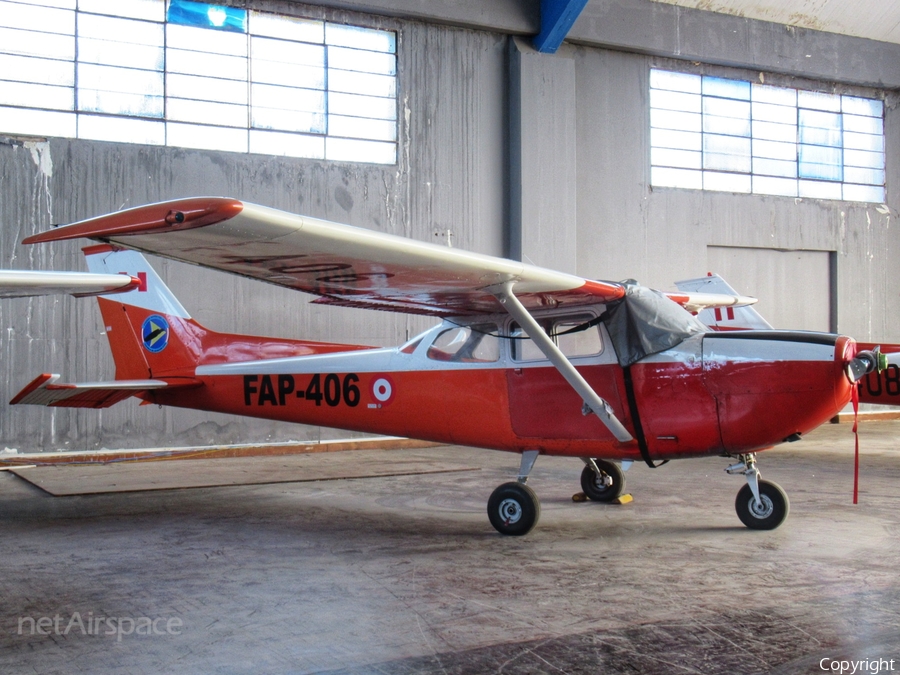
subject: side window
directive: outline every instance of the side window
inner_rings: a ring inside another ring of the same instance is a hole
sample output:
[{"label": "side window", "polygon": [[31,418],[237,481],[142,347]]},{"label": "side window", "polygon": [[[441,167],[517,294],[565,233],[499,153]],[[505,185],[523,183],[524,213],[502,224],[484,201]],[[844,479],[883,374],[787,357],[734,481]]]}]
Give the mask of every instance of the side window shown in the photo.
[{"label": "side window", "polygon": [[419,337],[409,341],[401,347],[400,352],[406,354],[413,354],[418,346],[422,341],[423,337]]},{"label": "side window", "polygon": [[568,357],[575,357],[599,354],[602,350],[603,346],[598,326],[591,326],[582,330],[573,330],[591,321],[592,316],[582,316],[580,317],[570,318],[557,322],[554,326],[554,332],[557,337],[557,343],[561,351]]},{"label": "side window", "polygon": [[499,339],[497,335],[498,327],[494,324],[480,324],[478,325],[452,327],[440,332],[427,351],[428,358],[434,360],[467,363],[487,363],[499,360]]},{"label": "side window", "polygon": [[[563,317],[550,321],[541,321],[540,323],[545,332],[552,336],[560,350],[568,357],[576,357],[596,355],[602,352],[603,346],[599,326],[591,326],[578,330],[590,322],[594,317],[590,315],[580,315],[573,317]],[[540,360],[546,358],[537,346],[525,333],[518,324],[513,323],[511,327],[510,338],[511,348],[513,359],[519,361],[527,361]]]},{"label": "side window", "polygon": [[[511,327],[510,336],[511,351],[514,360],[521,361],[529,361],[545,359],[546,358],[536,344],[530,339],[522,328],[514,322]],[[540,324],[545,332],[549,332],[550,324],[541,320]]]}]

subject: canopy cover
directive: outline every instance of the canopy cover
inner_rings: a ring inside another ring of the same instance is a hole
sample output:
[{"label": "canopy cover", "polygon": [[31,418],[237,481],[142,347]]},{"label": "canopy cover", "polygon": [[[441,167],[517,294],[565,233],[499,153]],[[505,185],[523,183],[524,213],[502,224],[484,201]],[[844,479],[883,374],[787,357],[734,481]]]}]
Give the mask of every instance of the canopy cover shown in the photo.
[{"label": "canopy cover", "polygon": [[691,336],[709,331],[705,325],[679,305],[660,292],[640,285],[634,279],[622,282],[626,290],[623,298],[609,304],[603,318],[621,366],[626,367],[647,356],[667,350]]}]

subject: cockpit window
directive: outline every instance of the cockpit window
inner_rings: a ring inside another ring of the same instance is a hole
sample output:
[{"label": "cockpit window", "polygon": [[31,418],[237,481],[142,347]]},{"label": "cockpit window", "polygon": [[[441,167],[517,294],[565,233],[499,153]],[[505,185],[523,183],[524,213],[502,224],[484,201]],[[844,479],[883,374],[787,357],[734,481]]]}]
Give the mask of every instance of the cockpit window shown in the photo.
[{"label": "cockpit window", "polygon": [[[540,325],[556,343],[565,356],[570,357],[590,356],[602,353],[603,345],[599,327],[591,314],[574,316],[560,317],[550,320],[540,321]],[[517,361],[541,360],[546,358],[537,346],[518,325],[513,323],[510,331],[512,356]]]},{"label": "cockpit window", "polygon": [[593,317],[589,316],[579,316],[581,317],[568,318],[554,324],[554,330],[559,348],[568,357],[588,356],[598,354],[602,351],[603,345],[598,325],[588,325]]},{"label": "cockpit window", "polygon": [[498,328],[496,324],[477,324],[479,325],[457,326],[441,331],[427,351],[427,357],[433,360],[467,363],[483,363],[499,361],[500,351],[500,342],[497,336]]},{"label": "cockpit window", "polygon": [[[529,338],[525,332],[519,325],[514,323],[511,327],[510,334],[511,340],[510,342],[513,359],[519,361],[528,361],[544,359],[546,358],[536,344]],[[550,324],[546,322],[540,322],[542,327],[545,332],[549,332]]]},{"label": "cockpit window", "polygon": [[413,354],[418,346],[422,341],[423,338],[420,336],[409,341],[400,348],[400,352],[406,354]]},{"label": "cockpit window", "polygon": [[708,332],[708,328],[694,316],[660,292],[641,286],[632,280],[622,282],[626,289],[624,299],[608,304],[603,320],[620,365],[625,367],[649,355],[659,353],[675,346],[691,336]]}]

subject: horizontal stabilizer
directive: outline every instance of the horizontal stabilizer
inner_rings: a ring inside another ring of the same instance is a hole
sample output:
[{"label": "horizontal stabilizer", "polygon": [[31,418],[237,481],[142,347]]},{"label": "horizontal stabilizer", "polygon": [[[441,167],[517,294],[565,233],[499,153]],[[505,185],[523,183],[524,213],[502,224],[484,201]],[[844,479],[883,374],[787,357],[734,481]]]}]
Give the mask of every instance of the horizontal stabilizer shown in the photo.
[{"label": "horizontal stabilizer", "polygon": [[57,384],[59,374],[45,374],[37,377],[11,400],[10,404],[26,404],[56,407],[91,408],[107,408],[127,398],[154,390],[199,386],[201,382],[188,378],[180,378],[174,382],[155,379],[139,380],[119,380],[115,381],[73,384]]}]

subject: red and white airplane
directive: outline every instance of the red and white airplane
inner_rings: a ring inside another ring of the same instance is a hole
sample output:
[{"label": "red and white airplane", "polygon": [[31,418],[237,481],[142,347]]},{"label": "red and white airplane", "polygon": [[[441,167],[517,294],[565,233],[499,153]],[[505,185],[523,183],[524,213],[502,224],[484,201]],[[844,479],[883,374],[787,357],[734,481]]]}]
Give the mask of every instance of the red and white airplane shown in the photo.
[{"label": "red and white airplane", "polygon": [[[142,280],[141,288],[98,300],[117,368],[114,382],[60,384],[57,375],[40,375],[10,402],[100,409],[134,395],[147,402],[509,451],[522,454],[518,480],[500,485],[488,499],[488,517],[499,533],[525,535],[539,519],[540,503],[526,482],[538,454],[572,456],[585,462],[580,484],[590,500],[611,501],[624,491],[624,468],[641,459],[652,466],[671,459],[717,455],[736,459],[727,471],[747,477],[736,499],[737,514],[749,528],[774,529],[787,517],[789,502],[781,487],[758,478],[756,452],[796,439],[830,419],[846,405],[858,380],[875,367],[874,355],[860,352],[852,338],[830,334],[771,331],[711,332],[690,312],[751,305],[753,298],[693,291],[664,294],[635,284],[594,281],[509,260],[452,249],[287,213],[229,198],[186,199],[144,206],[68,225],[26,238],[25,244],[86,237],[103,243],[85,249],[91,273],[123,273]],[[400,347],[384,348],[217,333],[196,323],[137,251],[144,251],[319,295],[316,303],[431,315],[443,322]]]}]

